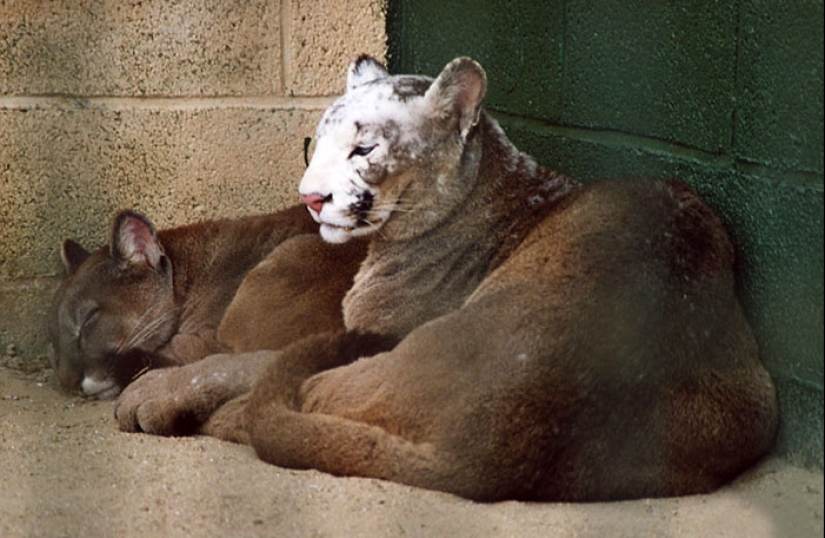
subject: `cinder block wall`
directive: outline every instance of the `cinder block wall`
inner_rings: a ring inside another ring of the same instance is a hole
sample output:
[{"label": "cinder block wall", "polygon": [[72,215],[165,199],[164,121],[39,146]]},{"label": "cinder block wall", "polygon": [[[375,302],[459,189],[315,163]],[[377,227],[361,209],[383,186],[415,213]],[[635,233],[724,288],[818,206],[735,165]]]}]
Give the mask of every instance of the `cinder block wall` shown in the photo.
[{"label": "cinder block wall", "polygon": [[197,220],[272,211],[297,201],[296,189],[303,170],[303,137],[312,135],[321,112],[343,88],[346,65],[361,51],[383,58],[387,49],[383,0],[181,0],[171,1],[73,0],[0,2],[0,354],[12,343],[23,356],[36,356],[48,350],[42,323],[61,270],[58,246],[63,237],[74,237],[90,247],[106,242],[110,217],[118,208],[131,207],[145,212],[160,228]]},{"label": "cinder block wall", "polygon": [[783,418],[778,451],[793,458],[822,467],[823,459],[823,4],[821,0],[768,0],[761,2],[660,2],[644,0],[593,2],[570,0],[498,2],[494,0],[389,0],[388,23],[390,65],[394,71],[435,74],[456,55],[471,55],[484,65],[491,80],[487,103],[515,142],[546,165],[585,181],[615,176],[678,177],[694,185],[725,220],[738,247],[741,296],[760,343],[762,355],[779,388]]}]

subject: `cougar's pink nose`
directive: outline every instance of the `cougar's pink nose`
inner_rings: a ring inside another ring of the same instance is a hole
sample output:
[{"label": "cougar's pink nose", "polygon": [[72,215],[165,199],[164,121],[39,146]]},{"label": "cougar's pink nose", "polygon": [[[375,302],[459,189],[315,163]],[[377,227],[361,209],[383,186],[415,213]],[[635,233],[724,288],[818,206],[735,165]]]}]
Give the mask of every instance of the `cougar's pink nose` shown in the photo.
[{"label": "cougar's pink nose", "polygon": [[310,208],[317,213],[320,213],[325,202],[329,201],[329,196],[326,197],[318,193],[312,193],[308,195],[299,195],[302,202]]}]

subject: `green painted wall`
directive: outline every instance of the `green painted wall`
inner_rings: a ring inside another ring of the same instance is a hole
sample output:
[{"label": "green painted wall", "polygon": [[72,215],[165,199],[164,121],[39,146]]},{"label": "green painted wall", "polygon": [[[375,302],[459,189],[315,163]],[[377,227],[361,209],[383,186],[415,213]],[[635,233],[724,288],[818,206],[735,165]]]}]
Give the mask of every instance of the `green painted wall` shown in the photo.
[{"label": "green painted wall", "polygon": [[486,107],[497,116],[514,142],[545,165],[584,180],[620,176],[678,177],[694,185],[725,220],[738,247],[741,296],[758,336],[764,360],[778,385],[783,419],[777,451],[797,461],[823,467],[823,41],[823,0],[710,2],[636,0],[596,2],[580,0],[532,1],[388,0],[389,61],[392,72],[436,74],[454,56],[470,55],[484,65],[491,83]]}]

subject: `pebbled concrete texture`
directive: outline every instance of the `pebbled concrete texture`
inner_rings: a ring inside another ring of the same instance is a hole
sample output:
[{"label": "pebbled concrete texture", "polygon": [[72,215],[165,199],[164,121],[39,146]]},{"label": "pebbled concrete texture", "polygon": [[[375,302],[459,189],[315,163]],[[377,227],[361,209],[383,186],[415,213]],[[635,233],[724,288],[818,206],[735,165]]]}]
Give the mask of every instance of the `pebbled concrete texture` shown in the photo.
[{"label": "pebbled concrete texture", "polygon": [[58,248],[61,239],[71,236],[91,248],[106,241],[110,219],[117,209],[129,207],[143,211],[160,227],[207,219],[271,211],[297,201],[296,188],[304,169],[303,138],[313,135],[316,122],[333,97],[343,89],[347,65],[361,52],[385,59],[386,39],[383,3],[376,0],[349,0],[340,3],[317,0],[174,0],[169,2],[57,0],[49,2],[0,2],[0,320],[0,351],[13,344],[24,358],[49,352],[41,321],[62,270]]},{"label": "pebbled concrete texture", "polygon": [[609,177],[680,178],[695,186],[726,223],[737,247],[740,290],[745,310],[756,331],[764,361],[777,381],[784,419],[778,451],[821,468],[823,446],[823,288],[823,3],[816,0],[689,4],[682,3],[550,1],[471,2],[460,0],[444,7],[436,0],[389,0],[390,67],[397,72],[424,72],[435,76],[454,55],[469,55],[480,61],[488,73],[490,86],[487,107],[497,115],[515,144],[547,166],[586,181]]},{"label": "pebbled concrete texture", "polygon": [[353,59],[364,52],[375,55],[375,51],[383,51],[386,46],[385,19],[385,0],[346,0],[335,2],[325,2],[317,0],[293,0],[290,21],[292,30],[288,52],[291,64],[289,68],[290,78],[287,94],[299,96],[340,94],[344,90],[345,79],[341,71],[340,58]]},{"label": "pebbled concrete texture", "polygon": [[6,202],[0,206],[0,258],[4,259],[0,273],[6,279],[57,274],[60,270],[57,246],[65,234],[96,245],[108,236],[109,217],[118,209],[129,206],[148,214],[158,226],[167,227],[187,218],[202,219],[272,211],[297,200],[296,189],[304,168],[302,138],[313,134],[321,109],[301,110],[210,106],[201,109],[133,107],[112,110],[106,103],[82,108],[63,102],[25,112],[18,110],[0,110],[0,137],[7,141],[0,149],[0,162],[8,163],[4,176],[27,179],[3,195]]},{"label": "pebbled concrete texture", "polygon": [[126,2],[115,0],[62,0],[57,2],[12,2],[0,8],[0,93],[10,95],[68,94],[77,95],[276,95],[281,93],[280,3],[266,0],[237,0],[225,2],[194,0],[163,2]]}]

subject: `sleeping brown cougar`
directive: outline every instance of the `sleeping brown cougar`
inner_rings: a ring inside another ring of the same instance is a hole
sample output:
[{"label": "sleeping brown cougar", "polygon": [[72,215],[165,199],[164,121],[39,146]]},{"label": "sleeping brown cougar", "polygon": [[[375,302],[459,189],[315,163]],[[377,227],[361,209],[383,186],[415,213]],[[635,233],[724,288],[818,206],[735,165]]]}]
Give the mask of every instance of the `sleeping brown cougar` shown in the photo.
[{"label": "sleeping brown cougar", "polygon": [[317,131],[317,148],[298,190],[325,240],[337,244],[368,237],[368,253],[342,303],[346,330],[304,338],[275,353],[216,355],[189,366],[149,372],[127,388],[118,401],[116,415],[122,430],[159,434],[202,433],[251,444],[260,458],[277,465],[389,480],[481,500],[597,501],[708,492],[740,473],[771,448],[778,425],[774,384],[760,362],[756,343],[734,292],[734,248],[722,224],[691,188],[677,181],[613,180],[584,185],[541,167],[510,143],[500,127],[482,108],[487,76],[470,58],[454,59],[435,80],[421,76],[392,76],[375,60],[362,56],[349,68],[346,93],[325,112]]},{"label": "sleeping brown cougar", "polygon": [[[346,245],[329,245],[317,236],[317,226],[301,205],[275,213],[242,218],[208,221],[157,232],[153,223],[145,216],[132,210],[119,211],[113,220],[109,243],[91,253],[69,238],[62,243],[61,253],[67,272],[55,296],[49,318],[49,329],[53,350],[53,366],[64,388],[98,399],[114,397],[137,375],[147,369],[191,363],[216,352],[277,349],[310,333],[344,328],[340,304],[365,253],[365,245],[357,242]],[[263,286],[271,293],[258,293]]]}]

